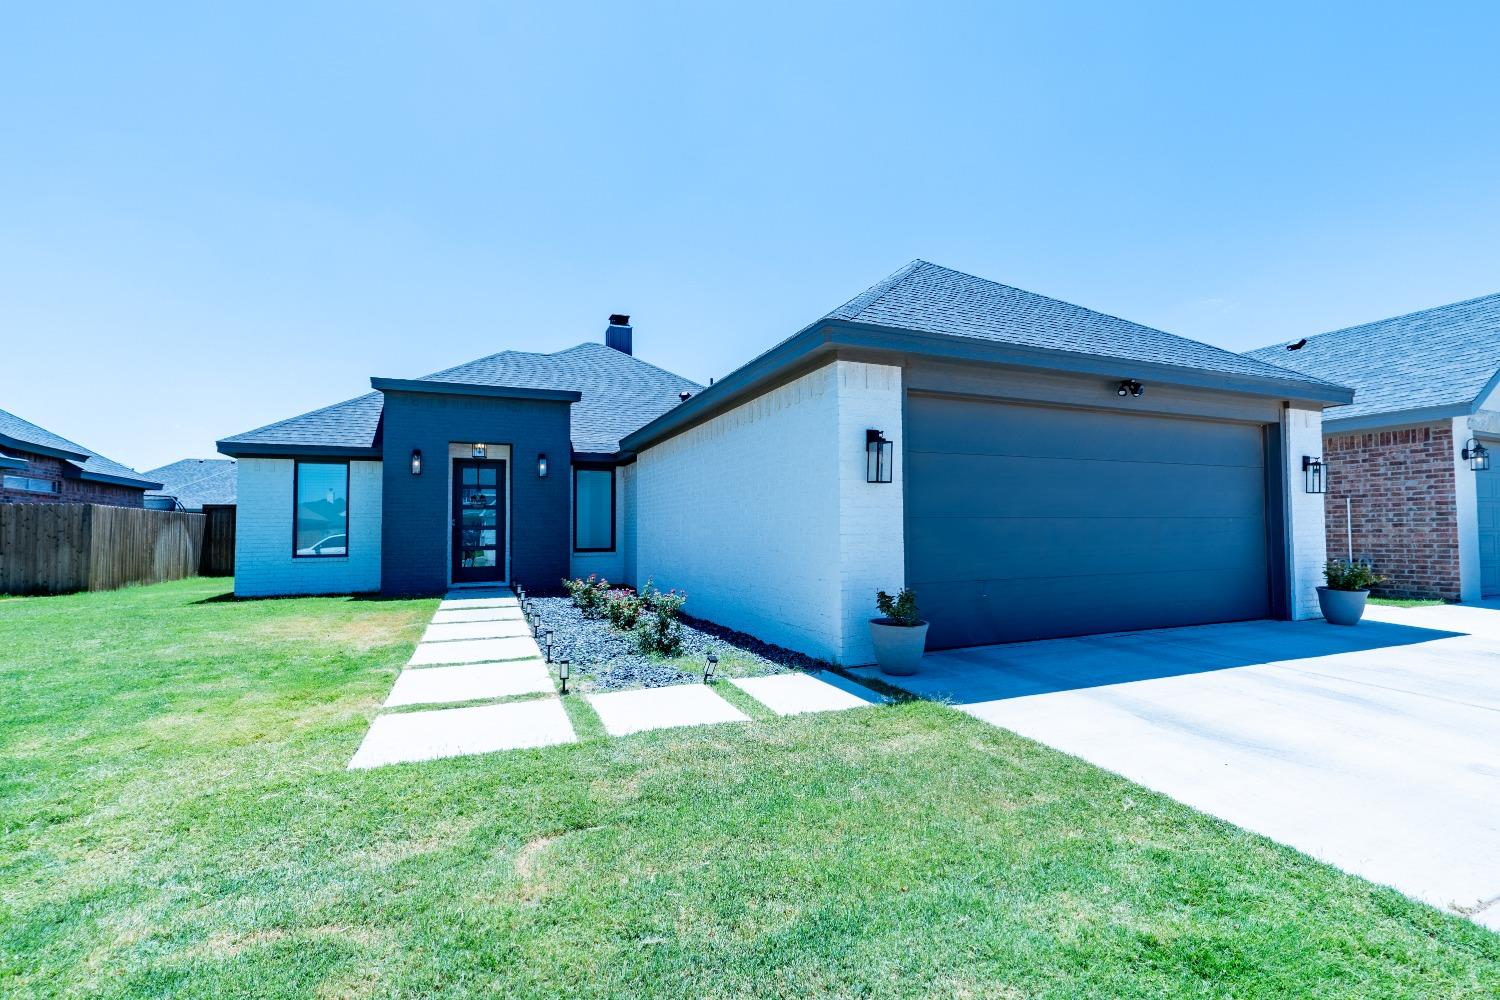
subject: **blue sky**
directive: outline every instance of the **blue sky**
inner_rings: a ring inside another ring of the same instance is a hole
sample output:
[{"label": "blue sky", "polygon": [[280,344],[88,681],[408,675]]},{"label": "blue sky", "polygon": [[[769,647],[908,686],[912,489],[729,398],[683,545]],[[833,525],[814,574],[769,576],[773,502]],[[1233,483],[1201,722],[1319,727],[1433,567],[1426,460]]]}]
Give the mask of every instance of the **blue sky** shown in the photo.
[{"label": "blue sky", "polygon": [[1238,350],[1500,290],[1500,80],[1492,57],[1500,7],[1431,5],[937,4],[789,5],[354,4],[10,5],[0,22],[0,406],[139,469],[212,452],[214,439],[367,391],[370,375],[411,377],[503,349],[551,350],[600,337],[609,312],[633,314],[638,355],[701,381],[720,376],[916,256]]}]

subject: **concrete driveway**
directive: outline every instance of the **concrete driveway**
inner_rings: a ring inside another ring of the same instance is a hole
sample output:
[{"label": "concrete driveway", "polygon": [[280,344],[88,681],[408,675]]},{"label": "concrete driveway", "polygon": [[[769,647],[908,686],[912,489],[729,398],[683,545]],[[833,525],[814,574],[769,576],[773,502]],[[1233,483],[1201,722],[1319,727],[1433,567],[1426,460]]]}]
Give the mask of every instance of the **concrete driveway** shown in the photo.
[{"label": "concrete driveway", "polygon": [[950,699],[968,713],[1099,765],[1178,800],[1416,898],[1500,930],[1500,604],[1409,609],[1374,608],[1356,629],[1311,622],[1252,622],[956,650],[927,655],[921,675],[898,682],[918,695]]}]

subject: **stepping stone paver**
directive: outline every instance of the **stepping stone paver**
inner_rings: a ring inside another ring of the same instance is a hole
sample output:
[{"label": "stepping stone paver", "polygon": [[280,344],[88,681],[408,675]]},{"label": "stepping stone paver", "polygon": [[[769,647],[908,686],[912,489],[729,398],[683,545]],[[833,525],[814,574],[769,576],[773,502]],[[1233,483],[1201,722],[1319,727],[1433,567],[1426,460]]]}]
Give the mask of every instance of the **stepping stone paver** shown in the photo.
[{"label": "stepping stone paver", "polygon": [[488,597],[450,597],[440,602],[439,610],[451,610],[485,608],[519,608],[519,602],[512,596],[490,596]]},{"label": "stepping stone paver", "polygon": [[418,645],[407,666],[488,662],[534,658],[540,658],[540,651],[534,640],[528,636],[517,637],[433,642],[423,642]]},{"label": "stepping stone paver", "polygon": [[821,674],[790,673],[759,677],[731,678],[730,682],[780,716],[787,716],[815,712],[838,711],[881,703],[884,699],[867,689],[839,677],[840,684],[833,682],[837,675]]},{"label": "stepping stone paver", "polygon": [[630,691],[587,695],[586,699],[598,714],[605,729],[609,734],[619,736],[649,730],[725,722],[746,722],[750,718],[703,684],[685,684]]},{"label": "stepping stone paver", "polygon": [[530,629],[523,620],[497,620],[450,623],[434,623],[429,625],[421,639],[422,643],[457,640],[530,636]]},{"label": "stepping stone paver", "polygon": [[537,693],[553,694],[555,689],[547,668],[541,661],[528,660],[511,663],[445,666],[403,671],[398,677],[384,705],[389,708],[409,705],[453,703]]},{"label": "stepping stone paver", "polygon": [[519,607],[500,607],[469,608],[434,612],[432,623],[449,623],[510,620],[518,621],[523,620],[523,614]]},{"label": "stepping stone paver", "polygon": [[506,704],[388,714],[377,717],[348,767],[353,770],[390,764],[576,742],[576,736],[560,700],[555,697]]}]

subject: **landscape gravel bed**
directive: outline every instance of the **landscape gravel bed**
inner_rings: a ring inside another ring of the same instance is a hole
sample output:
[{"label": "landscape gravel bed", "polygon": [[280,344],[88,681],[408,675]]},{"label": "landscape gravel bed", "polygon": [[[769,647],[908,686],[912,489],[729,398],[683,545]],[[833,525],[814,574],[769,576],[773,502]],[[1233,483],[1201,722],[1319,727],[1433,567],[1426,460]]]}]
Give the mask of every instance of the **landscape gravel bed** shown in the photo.
[{"label": "landscape gravel bed", "polygon": [[682,616],[682,651],[676,658],[642,654],[632,633],[616,631],[604,618],[587,619],[568,596],[529,596],[540,620],[538,642],[547,628],[553,630],[553,659],[568,658],[573,680],[602,691],[636,687],[659,687],[699,680],[707,652],[718,653],[723,675],[750,676],[820,669],[827,665],[806,655],[759,640],[749,635],[686,615]]}]

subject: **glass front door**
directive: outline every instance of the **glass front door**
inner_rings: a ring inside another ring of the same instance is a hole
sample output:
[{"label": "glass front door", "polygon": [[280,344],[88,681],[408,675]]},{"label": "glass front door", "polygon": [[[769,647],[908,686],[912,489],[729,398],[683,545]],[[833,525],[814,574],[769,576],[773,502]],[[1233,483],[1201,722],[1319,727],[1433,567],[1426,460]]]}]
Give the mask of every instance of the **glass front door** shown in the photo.
[{"label": "glass front door", "polygon": [[455,460],[454,465],[452,576],[454,582],[504,581],[505,577],[505,462],[501,460]]}]

